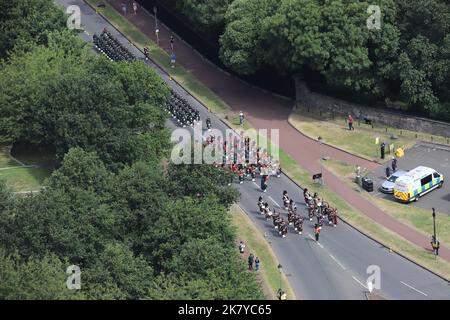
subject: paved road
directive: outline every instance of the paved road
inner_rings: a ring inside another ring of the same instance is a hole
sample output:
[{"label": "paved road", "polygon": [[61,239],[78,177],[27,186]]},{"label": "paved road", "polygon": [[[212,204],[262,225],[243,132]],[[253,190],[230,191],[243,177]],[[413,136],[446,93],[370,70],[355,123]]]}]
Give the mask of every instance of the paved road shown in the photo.
[{"label": "paved road", "polygon": [[[271,223],[265,221],[258,212],[256,203],[258,196],[262,194],[255,183],[248,181],[241,185],[237,185],[241,193],[240,204],[261,232],[266,234],[298,298],[303,299],[364,299],[366,290],[365,283],[368,276],[366,270],[369,265],[378,265],[381,270],[381,290],[373,291],[388,299],[450,299],[450,288],[449,283],[396,254],[392,253],[346,224],[340,223],[337,228],[324,226],[319,245],[311,239],[312,229],[309,222],[305,221],[305,232],[302,236],[289,233],[287,238],[281,238],[275,233]],[[94,32],[98,33],[106,27],[139,58],[144,56],[81,0],[54,0],[65,6],[73,4],[80,6],[82,14],[82,23],[86,32],[80,36],[89,42]],[[282,190],[287,190],[296,201],[301,213],[306,214],[300,188],[284,175],[280,178],[271,178],[268,191],[264,196],[272,206],[277,206],[281,201]],[[201,116],[204,120],[208,111],[176,84],[169,80],[167,75],[150,62],[147,62],[174,90],[186,97],[189,102],[201,112]],[[217,117],[211,116],[214,127],[224,131],[227,127]],[[177,127],[169,120],[168,125],[172,128]]]},{"label": "paved road", "polygon": [[[412,148],[406,151],[404,157],[398,159],[398,170],[410,170],[421,165],[430,167],[436,170],[440,173],[444,175],[445,182],[443,187],[441,189],[437,189],[420,198],[419,201],[408,204],[430,210],[429,209],[433,207],[436,208],[436,211],[442,213],[450,214],[450,185],[449,181],[450,175],[450,147],[426,143],[419,143]],[[378,187],[382,184],[385,179],[385,166],[383,166],[374,171],[372,174],[375,179],[374,190],[378,190]],[[390,200],[395,201],[394,195],[387,195],[380,192],[375,192],[375,195]]]}]

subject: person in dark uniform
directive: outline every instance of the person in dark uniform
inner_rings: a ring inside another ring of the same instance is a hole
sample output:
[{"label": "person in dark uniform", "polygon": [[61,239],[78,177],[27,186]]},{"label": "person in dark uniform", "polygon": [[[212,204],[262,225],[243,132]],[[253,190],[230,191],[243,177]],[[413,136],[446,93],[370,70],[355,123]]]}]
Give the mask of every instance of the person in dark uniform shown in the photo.
[{"label": "person in dark uniform", "polygon": [[381,159],[384,159],[385,157],[385,144],[386,143],[382,142],[380,147],[381,155]]},{"label": "person in dark uniform", "polygon": [[391,168],[392,166],[392,171],[395,172],[397,171],[397,160],[394,156],[392,159]]},{"label": "person in dark uniform", "polygon": [[248,264],[249,270],[253,270],[254,256],[251,252],[248,258]]},{"label": "person in dark uniform", "polygon": [[386,176],[388,179],[391,175],[391,171],[388,165],[385,170],[386,174]]}]

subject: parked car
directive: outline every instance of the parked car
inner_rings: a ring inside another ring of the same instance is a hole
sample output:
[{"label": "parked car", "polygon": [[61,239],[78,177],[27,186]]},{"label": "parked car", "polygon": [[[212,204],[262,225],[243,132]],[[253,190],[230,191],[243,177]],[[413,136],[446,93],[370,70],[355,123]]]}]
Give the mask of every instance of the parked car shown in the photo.
[{"label": "parked car", "polygon": [[384,193],[388,193],[393,194],[394,192],[395,181],[400,177],[406,174],[408,172],[406,171],[399,170],[395,172],[381,184],[380,191]]}]

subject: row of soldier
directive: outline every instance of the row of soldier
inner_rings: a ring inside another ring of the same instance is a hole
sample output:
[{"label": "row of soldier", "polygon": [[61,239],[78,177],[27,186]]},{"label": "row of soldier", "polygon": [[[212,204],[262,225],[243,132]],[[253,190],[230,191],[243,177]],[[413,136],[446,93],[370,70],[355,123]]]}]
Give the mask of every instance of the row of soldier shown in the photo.
[{"label": "row of soldier", "polygon": [[251,141],[249,137],[229,137],[227,141],[222,141],[220,136],[216,139],[214,135],[211,135],[205,138],[204,145],[215,144],[215,148],[220,148],[222,153],[222,162],[215,165],[224,169],[238,176],[239,182],[241,185],[246,180],[255,181],[258,173],[261,178],[261,187],[264,192],[267,187],[267,182],[270,175],[281,176],[281,169],[280,162],[272,158],[264,148],[256,147],[256,143]]},{"label": "row of soldier", "polygon": [[330,206],[328,202],[321,200],[316,191],[312,197],[306,187],[303,191],[304,200],[308,211],[308,217],[311,222],[315,216],[316,217],[318,226],[322,228],[324,220],[327,216],[328,224],[336,227],[338,222],[338,209]]},{"label": "row of soldier", "polygon": [[95,33],[93,36],[93,42],[97,49],[107,56],[111,61],[126,61],[131,62],[136,60],[136,57],[127,49],[108,31],[105,28],[98,37]]},{"label": "row of soldier", "polygon": [[192,126],[197,123],[197,124],[201,124],[200,119],[200,115],[199,111],[190,106],[190,104],[182,97],[178,94],[173,91],[171,97],[167,103],[166,109],[172,116],[175,121],[180,125],[184,127],[188,126]]},{"label": "row of soldier", "polygon": [[[274,227],[283,238],[288,234],[288,225],[293,225],[294,231],[299,234],[302,234],[303,230],[303,225],[304,219],[301,214],[297,212],[297,207],[293,199],[288,195],[287,191],[283,191],[282,200],[284,208],[288,213],[287,220],[282,217],[280,212],[275,211],[274,207],[271,211],[269,204],[260,196],[258,200],[258,205],[260,214],[264,215],[266,220],[268,221],[272,219]],[[337,226],[338,220],[338,211],[336,208],[330,207],[328,203],[320,199],[316,192],[313,197],[309,193],[305,187],[304,191],[305,203],[308,210],[308,217],[311,222],[315,216],[317,220],[314,231],[316,234],[316,240],[318,240],[318,234],[324,223],[324,217],[327,217],[329,225]]]}]

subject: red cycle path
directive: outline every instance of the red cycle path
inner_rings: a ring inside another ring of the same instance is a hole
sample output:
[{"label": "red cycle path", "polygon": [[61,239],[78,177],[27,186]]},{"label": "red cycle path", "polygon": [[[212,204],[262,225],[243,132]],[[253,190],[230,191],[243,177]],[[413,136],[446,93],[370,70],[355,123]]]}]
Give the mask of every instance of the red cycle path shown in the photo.
[{"label": "red cycle path", "polygon": [[[319,161],[321,154],[369,169],[375,169],[379,164],[350,154],[326,145],[319,146],[318,142],[305,136],[288,123],[288,118],[292,110],[293,101],[281,98],[254,87],[236,78],[225,73],[203,58],[188,45],[175,35],[174,50],[177,57],[177,63],[181,65],[195,76],[231,107],[234,112],[244,111],[246,118],[256,129],[279,129],[280,139],[280,147],[311,173],[316,173],[320,171]],[[398,221],[384,212],[343,183],[340,179],[327,170],[323,168],[323,178],[329,189],[376,222],[413,243],[425,249],[430,251],[430,238],[418,231]],[[127,19],[149,37],[156,42],[154,17],[139,8],[136,16],[132,12],[131,0],[127,0]],[[170,32],[163,23],[159,23],[159,31],[160,46],[170,53]],[[439,256],[450,262],[450,249],[441,245]],[[108,0],[119,12],[122,1]]]}]

